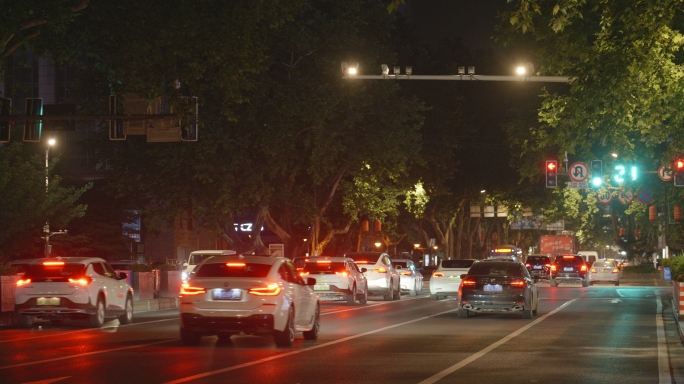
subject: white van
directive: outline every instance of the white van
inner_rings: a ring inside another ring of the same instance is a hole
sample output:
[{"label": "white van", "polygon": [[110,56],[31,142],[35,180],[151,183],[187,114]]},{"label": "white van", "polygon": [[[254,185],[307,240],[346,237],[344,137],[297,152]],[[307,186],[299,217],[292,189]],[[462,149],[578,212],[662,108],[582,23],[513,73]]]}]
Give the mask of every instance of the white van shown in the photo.
[{"label": "white van", "polygon": [[182,279],[184,282],[188,280],[191,273],[197,265],[201,264],[204,260],[208,258],[213,256],[224,255],[233,255],[237,253],[232,250],[199,250],[191,252],[189,258],[187,262],[183,264]]},{"label": "white van", "polygon": [[581,251],[577,252],[577,254],[582,257],[585,262],[589,265],[592,265],[595,261],[599,259],[598,254],[598,252],[594,251]]}]

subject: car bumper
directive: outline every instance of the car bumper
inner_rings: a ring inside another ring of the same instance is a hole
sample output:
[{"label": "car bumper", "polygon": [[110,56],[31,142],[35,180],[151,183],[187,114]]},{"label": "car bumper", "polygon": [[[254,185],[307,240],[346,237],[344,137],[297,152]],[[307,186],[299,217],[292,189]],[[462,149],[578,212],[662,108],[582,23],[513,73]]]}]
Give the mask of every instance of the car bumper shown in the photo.
[{"label": "car bumper", "polygon": [[347,288],[341,288],[335,285],[330,284],[328,283],[324,283],[329,285],[329,290],[314,290],[315,293],[318,294],[319,300],[324,301],[337,301],[346,300],[347,296],[351,294],[351,290]]},{"label": "car bumper", "polygon": [[434,278],[430,280],[430,292],[433,296],[437,294],[446,296],[453,295],[457,295],[461,283],[461,279],[450,280],[446,280],[443,278]]},{"label": "car bumper", "polygon": [[610,273],[612,274],[599,274],[589,275],[589,277],[588,278],[590,282],[615,282],[619,281],[619,278],[618,274],[614,274]]},{"label": "car bumper", "polygon": [[182,327],[187,330],[204,333],[218,333],[223,332],[238,333],[242,332],[251,333],[270,331],[274,330],[274,318],[273,314],[256,314],[248,316],[205,316],[194,313],[183,313],[181,316]]},{"label": "car bumper", "polygon": [[15,313],[19,316],[32,316],[42,318],[55,318],[74,317],[76,318],[96,314],[96,306],[89,303],[86,304],[74,302],[68,298],[62,297],[60,299],[60,305],[54,306],[37,305],[37,298],[32,298],[21,304],[15,304]]},{"label": "car bumper", "polygon": [[408,276],[406,277],[400,277],[400,289],[403,291],[411,291],[415,289],[416,289],[416,283],[417,281],[415,277]]},{"label": "car bumper", "polygon": [[501,295],[497,296],[491,295],[469,294],[460,296],[458,307],[461,308],[476,312],[518,312],[530,307],[529,303],[526,302],[524,295]]}]

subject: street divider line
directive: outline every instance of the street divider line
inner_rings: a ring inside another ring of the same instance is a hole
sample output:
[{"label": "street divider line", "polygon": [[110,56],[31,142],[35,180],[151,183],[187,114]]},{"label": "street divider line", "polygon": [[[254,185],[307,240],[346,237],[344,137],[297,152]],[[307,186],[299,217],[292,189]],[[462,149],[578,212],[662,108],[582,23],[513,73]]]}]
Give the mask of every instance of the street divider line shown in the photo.
[{"label": "street divider line", "polygon": [[293,351],[237,365],[225,368],[207,372],[167,382],[164,384],[171,384],[182,383],[224,373],[251,366],[302,353],[321,348],[341,343],[394,328],[425,320],[449,313],[457,311],[456,309],[440,312],[435,314],[404,322],[385,327],[359,334],[342,338],[337,340],[321,344],[295,351]]},{"label": "street divider line", "polygon": [[441,379],[471,363],[503,344],[514,338],[549,317],[558,312],[578,299],[573,299],[566,302],[554,310],[523,327],[476,353],[454,365],[420,382],[419,384],[430,384],[435,383]]},{"label": "street divider line", "polygon": [[655,289],[657,310],[656,311],[656,325],[658,360],[659,384],[668,384],[672,383],[669,364],[669,359],[667,347],[667,342],[664,329],[664,321],[662,315],[662,305],[660,291],[656,290]]},{"label": "street divider line", "polygon": [[69,359],[77,358],[99,354],[131,349],[149,346],[159,344],[179,341],[175,337],[174,339],[159,341],[145,344],[123,347],[105,350],[96,351],[73,355],[37,361],[23,363],[0,367],[0,370],[8,369],[40,364],[47,363]]}]

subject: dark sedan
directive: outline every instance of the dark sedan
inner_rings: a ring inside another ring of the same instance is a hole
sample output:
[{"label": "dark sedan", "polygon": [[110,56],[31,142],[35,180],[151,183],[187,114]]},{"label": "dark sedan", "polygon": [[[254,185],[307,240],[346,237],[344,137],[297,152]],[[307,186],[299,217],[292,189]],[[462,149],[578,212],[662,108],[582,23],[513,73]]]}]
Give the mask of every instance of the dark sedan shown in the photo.
[{"label": "dark sedan", "polygon": [[537,315],[538,301],[538,290],[524,264],[520,262],[508,261],[485,260],[474,263],[467,274],[462,275],[462,281],[458,296],[458,315],[462,318],[466,318],[478,312],[521,312],[523,318],[531,319],[533,315]]}]

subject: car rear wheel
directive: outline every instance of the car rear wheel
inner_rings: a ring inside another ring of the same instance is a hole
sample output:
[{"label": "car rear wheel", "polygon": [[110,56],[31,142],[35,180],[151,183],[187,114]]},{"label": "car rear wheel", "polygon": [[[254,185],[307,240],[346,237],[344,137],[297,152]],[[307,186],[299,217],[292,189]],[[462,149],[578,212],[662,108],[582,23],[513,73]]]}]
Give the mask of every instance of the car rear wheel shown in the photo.
[{"label": "car rear wheel", "polygon": [[525,319],[531,319],[532,317],[532,310],[530,309],[524,309],[522,312],[522,318]]},{"label": "car rear wheel", "polygon": [[615,286],[619,286],[619,281],[616,281],[615,284]]},{"label": "car rear wheel", "polygon": [[320,324],[320,311],[319,304],[316,304],[316,308],[314,318],[314,323],[311,330],[303,332],[303,335],[306,340],[316,340],[318,337]]},{"label": "car rear wheel", "polygon": [[104,303],[101,297],[98,297],[95,314],[89,315],[89,325],[94,328],[99,328],[103,326],[105,319],[105,308]]},{"label": "car rear wheel", "polygon": [[401,296],[401,290],[400,286],[397,286],[397,288],[394,292],[392,300],[400,300]]},{"label": "car rear wheel", "polygon": [[130,295],[128,295],[125,303],[124,310],[125,310],[124,314],[123,314],[118,317],[120,324],[128,324],[132,322],[133,314],[133,306],[132,301]]},{"label": "car rear wheel", "polygon": [[592,282],[591,280],[589,283],[590,286],[593,286],[594,284],[593,280]]},{"label": "car rear wheel", "polygon": [[198,345],[201,340],[201,334],[198,333],[193,331],[188,330],[184,328],[181,328],[180,331],[181,342],[185,345]]},{"label": "car rear wheel", "polygon": [[588,287],[589,285],[589,284],[588,280],[584,279],[583,281],[582,279],[582,287]]},{"label": "car rear wheel", "polygon": [[33,323],[34,323],[35,319],[33,316],[20,315],[17,319],[19,327],[28,328],[32,327]]},{"label": "car rear wheel", "polygon": [[389,301],[393,299],[394,292],[393,291],[393,284],[391,280],[390,283],[387,293],[383,295],[383,300],[385,301]]},{"label": "car rear wheel", "polygon": [[437,295],[435,294],[431,294],[430,297],[430,299],[434,300],[438,300],[439,299]]},{"label": "car rear wheel", "polygon": [[356,286],[353,286],[349,294],[346,295],[347,306],[348,305],[355,305],[356,298],[355,300],[356,294]]},{"label": "car rear wheel", "polygon": [[274,340],[276,345],[280,347],[288,347],[292,345],[294,341],[295,336],[294,321],[294,311],[291,306],[288,312],[288,317],[287,322],[283,331],[274,330]]},{"label": "car rear wheel", "polygon": [[458,311],[458,317],[461,318],[468,318],[469,316],[470,315],[468,310],[459,308]]},{"label": "car rear wheel", "polygon": [[358,300],[360,304],[364,305],[367,304],[368,298],[368,292],[367,287],[364,291],[364,293],[358,296]]},{"label": "car rear wheel", "polygon": [[556,281],[554,280],[556,279],[551,278],[549,281],[550,286],[553,287],[557,287],[558,285]]}]

